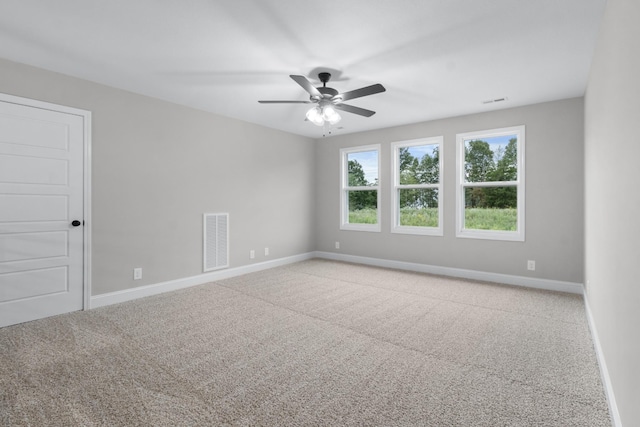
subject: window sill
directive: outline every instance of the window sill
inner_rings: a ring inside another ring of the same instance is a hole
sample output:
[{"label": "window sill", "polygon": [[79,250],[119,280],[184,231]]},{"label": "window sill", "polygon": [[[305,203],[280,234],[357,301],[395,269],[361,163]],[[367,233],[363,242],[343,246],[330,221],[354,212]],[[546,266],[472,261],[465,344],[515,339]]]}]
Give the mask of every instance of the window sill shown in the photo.
[{"label": "window sill", "polygon": [[341,230],[354,231],[377,232],[381,232],[381,228],[379,224],[352,224],[346,223],[348,224],[342,224],[340,227]]},{"label": "window sill", "polygon": [[525,240],[524,232],[505,231],[487,230],[474,230],[464,229],[460,230],[456,233],[456,237],[461,238],[481,239],[488,240],[511,241],[520,241],[524,242]]},{"label": "window sill", "polygon": [[443,236],[443,231],[441,227],[423,227],[401,226],[396,226],[391,228],[391,233],[397,234],[418,235]]}]

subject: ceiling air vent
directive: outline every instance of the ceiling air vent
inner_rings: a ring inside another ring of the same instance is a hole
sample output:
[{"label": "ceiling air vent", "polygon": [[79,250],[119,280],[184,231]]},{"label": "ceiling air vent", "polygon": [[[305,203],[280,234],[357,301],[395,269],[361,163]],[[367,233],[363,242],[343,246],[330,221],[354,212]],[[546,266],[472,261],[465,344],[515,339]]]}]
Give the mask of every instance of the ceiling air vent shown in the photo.
[{"label": "ceiling air vent", "polygon": [[500,97],[502,98],[491,99],[482,101],[482,104],[490,104],[494,103],[501,102],[508,100],[508,98],[506,97]]}]

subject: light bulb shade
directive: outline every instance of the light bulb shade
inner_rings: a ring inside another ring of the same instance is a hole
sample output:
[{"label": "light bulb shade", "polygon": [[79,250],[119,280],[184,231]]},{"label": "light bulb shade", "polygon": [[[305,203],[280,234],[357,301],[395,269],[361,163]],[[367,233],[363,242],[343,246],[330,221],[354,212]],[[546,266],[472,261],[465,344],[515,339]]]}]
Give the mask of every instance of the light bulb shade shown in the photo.
[{"label": "light bulb shade", "polygon": [[328,121],[331,125],[338,123],[341,119],[341,117],[336,110],[332,105],[325,105],[323,108],[323,112],[322,116],[324,120]]},{"label": "light bulb shade", "polygon": [[306,114],[307,119],[317,126],[321,126],[324,124],[324,120],[322,115],[322,111],[320,107],[316,105],[316,107],[311,108]]}]

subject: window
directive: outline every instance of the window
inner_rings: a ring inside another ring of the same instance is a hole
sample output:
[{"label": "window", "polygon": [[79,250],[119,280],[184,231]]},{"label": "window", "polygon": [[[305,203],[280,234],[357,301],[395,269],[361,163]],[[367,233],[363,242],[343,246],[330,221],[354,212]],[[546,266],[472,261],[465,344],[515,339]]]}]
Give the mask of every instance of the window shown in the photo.
[{"label": "window", "polygon": [[392,193],[393,219],[391,231],[397,233],[431,235],[442,235],[443,204],[442,199],[442,167],[443,163],[442,150],[442,137],[431,138],[396,142],[392,144],[392,169],[393,189]]},{"label": "window", "polygon": [[524,205],[525,197],[524,166],[525,126],[516,126],[507,128],[461,134],[457,134],[457,200],[456,233],[457,237],[463,237],[502,240],[524,241]]},{"label": "window", "polygon": [[371,231],[380,231],[380,212],[379,208],[380,202],[379,179],[380,162],[379,157],[380,145],[372,145],[345,149],[341,149],[341,229],[348,230]]}]

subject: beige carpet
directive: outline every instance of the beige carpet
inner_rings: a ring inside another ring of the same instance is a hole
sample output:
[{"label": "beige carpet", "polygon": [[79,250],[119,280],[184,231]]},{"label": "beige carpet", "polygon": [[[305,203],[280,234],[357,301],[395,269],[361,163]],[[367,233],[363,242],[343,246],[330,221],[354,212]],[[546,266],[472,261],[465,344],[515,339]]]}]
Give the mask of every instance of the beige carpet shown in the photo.
[{"label": "beige carpet", "polygon": [[320,260],[309,261],[87,312],[80,312],[0,329],[0,425],[11,426],[515,426],[611,426],[582,300],[579,296],[447,278]]}]

